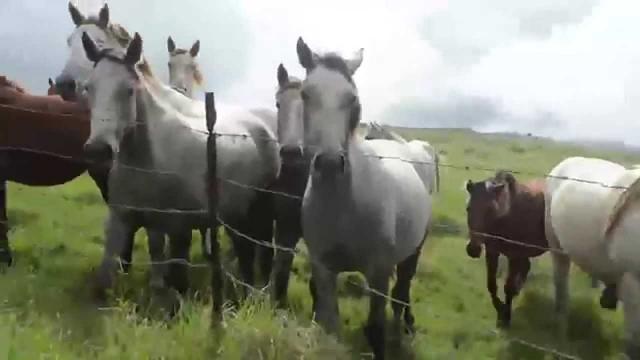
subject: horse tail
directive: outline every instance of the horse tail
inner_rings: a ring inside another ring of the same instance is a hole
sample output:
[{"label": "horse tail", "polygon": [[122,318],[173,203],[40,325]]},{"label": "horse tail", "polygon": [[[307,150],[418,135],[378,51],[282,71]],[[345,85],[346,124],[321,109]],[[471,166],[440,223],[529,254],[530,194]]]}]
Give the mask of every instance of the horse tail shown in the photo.
[{"label": "horse tail", "polygon": [[608,218],[604,231],[604,235],[605,239],[609,238],[617,226],[620,222],[625,212],[629,207],[632,203],[632,201],[640,197],[640,178],[637,178],[618,198]]}]

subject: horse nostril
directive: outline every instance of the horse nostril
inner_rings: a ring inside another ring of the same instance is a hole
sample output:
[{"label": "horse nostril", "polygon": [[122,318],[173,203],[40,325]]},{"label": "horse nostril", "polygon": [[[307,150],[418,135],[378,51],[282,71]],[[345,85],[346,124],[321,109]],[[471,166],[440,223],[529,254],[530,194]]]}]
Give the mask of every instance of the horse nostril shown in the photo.
[{"label": "horse nostril", "polygon": [[75,99],[76,87],[76,82],[72,79],[62,79],[58,78],[60,79],[56,79],[55,86],[56,90],[64,100],[70,101]]},{"label": "horse nostril", "polygon": [[303,156],[302,147],[295,145],[283,145],[280,149],[280,156],[284,163],[285,162],[294,162],[302,158]]},{"label": "horse nostril", "polygon": [[482,252],[482,247],[478,245],[471,242],[469,242],[466,247],[466,251],[468,255],[472,258],[479,258]]},{"label": "horse nostril", "polygon": [[96,162],[106,161],[112,159],[112,150],[110,146],[106,143],[92,142],[93,143],[88,143],[84,145],[84,150],[85,156],[89,161]]}]

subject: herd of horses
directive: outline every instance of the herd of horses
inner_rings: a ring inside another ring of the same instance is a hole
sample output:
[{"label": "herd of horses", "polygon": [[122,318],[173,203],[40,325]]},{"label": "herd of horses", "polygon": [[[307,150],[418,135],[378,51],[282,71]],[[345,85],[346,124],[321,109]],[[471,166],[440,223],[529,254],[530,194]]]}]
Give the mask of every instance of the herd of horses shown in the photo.
[{"label": "herd of horses", "polygon": [[[413,333],[415,320],[411,309],[410,290],[423,246],[432,227],[433,198],[440,188],[439,153],[426,141],[409,140],[374,122],[369,124],[366,135],[358,134],[361,105],[354,76],[363,61],[362,48],[349,58],[332,53],[318,54],[299,37],[295,51],[306,76],[302,79],[291,76],[282,64],[276,70],[278,88],[275,97],[276,109],[216,105],[216,179],[207,179],[207,135],[204,103],[196,98],[195,87],[203,81],[197,61],[201,44],[197,40],[189,50],[177,47],[170,36],[166,44],[169,55],[169,86],[156,77],[143,54],[143,40],[110,21],[107,4],[96,17],[85,17],[69,2],[69,11],[75,27],[68,39],[70,55],[60,75],[49,82],[48,96],[31,95],[14,82],[0,76],[0,262],[11,265],[13,259],[8,240],[6,180],[39,187],[65,183],[88,171],[108,207],[103,258],[96,275],[96,295],[104,297],[121,265],[126,272],[131,264],[134,234],[143,227],[147,230],[151,265],[151,287],[172,287],[183,293],[189,288],[188,267],[192,229],[200,229],[203,253],[216,269],[219,247],[208,222],[207,183],[217,183],[217,217],[230,237],[243,281],[253,286],[259,281],[269,284],[275,305],[285,308],[291,265],[297,242],[304,237],[311,267],[309,286],[316,321],[331,334],[340,331],[335,280],[340,272],[357,271],[366,277],[371,292],[369,318],[364,332],[377,360],[385,357],[385,312],[392,275],[397,275],[391,293],[394,321]],[[557,164],[546,177],[522,183],[509,171],[499,171],[488,179],[466,182],[469,241],[465,250],[470,257],[478,258],[485,249],[487,285],[500,327],[510,326],[512,302],[522,288],[531,268],[531,259],[550,251],[553,261],[556,308],[560,332],[566,331],[570,261],[605,285],[600,300],[601,307],[615,310],[619,299],[624,307],[627,356],[640,360],[640,226],[640,172],[602,159],[570,157]],[[505,302],[499,298],[496,276],[499,255],[508,257],[508,274],[504,286]],[[212,281],[214,315],[220,313],[222,297],[220,281]],[[166,262],[168,258],[185,261]]]}]

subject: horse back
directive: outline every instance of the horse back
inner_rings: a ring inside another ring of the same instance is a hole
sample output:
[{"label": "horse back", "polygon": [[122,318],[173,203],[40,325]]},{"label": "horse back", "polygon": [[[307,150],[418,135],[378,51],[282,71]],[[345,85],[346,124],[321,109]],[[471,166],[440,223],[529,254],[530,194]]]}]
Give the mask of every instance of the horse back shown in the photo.
[{"label": "horse back", "polygon": [[535,179],[525,183],[516,183],[511,206],[509,213],[501,220],[496,222],[491,232],[506,238],[527,245],[522,245],[506,242],[493,242],[499,246],[499,251],[507,256],[524,257],[534,257],[543,254],[549,246],[546,235],[545,226],[545,199],[544,195],[545,183],[544,179]]}]

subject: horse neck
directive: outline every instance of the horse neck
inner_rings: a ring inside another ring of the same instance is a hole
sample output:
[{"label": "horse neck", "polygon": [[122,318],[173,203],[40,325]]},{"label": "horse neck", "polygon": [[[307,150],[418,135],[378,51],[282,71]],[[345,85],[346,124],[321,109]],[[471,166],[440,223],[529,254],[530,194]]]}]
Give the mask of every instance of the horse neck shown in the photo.
[{"label": "horse neck", "polygon": [[161,144],[154,142],[154,139],[173,139],[172,134],[175,134],[180,126],[177,122],[169,120],[173,118],[167,116],[167,112],[173,110],[173,108],[163,103],[163,99],[152,88],[157,85],[148,83],[143,80],[143,87],[137,95],[137,110],[135,124],[132,131],[128,132],[123,139],[117,160],[133,166],[147,167],[151,165],[157,165],[157,153],[159,152],[155,147],[163,146],[171,149],[171,144],[165,143]]}]

